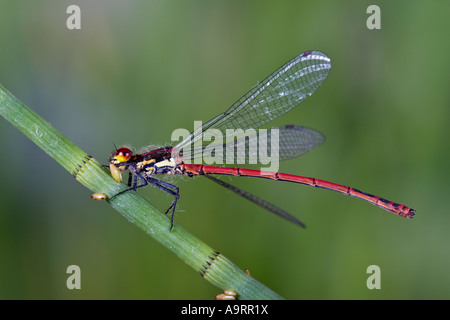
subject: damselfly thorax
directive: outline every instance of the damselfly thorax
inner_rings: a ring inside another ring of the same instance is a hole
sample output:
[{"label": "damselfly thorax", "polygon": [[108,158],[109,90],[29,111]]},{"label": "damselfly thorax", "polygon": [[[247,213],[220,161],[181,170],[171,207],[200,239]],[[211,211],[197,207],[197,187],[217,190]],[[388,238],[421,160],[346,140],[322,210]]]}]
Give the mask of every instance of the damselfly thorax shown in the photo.
[{"label": "damselfly thorax", "polygon": [[132,174],[139,173],[146,176],[157,174],[174,174],[180,172],[176,172],[177,164],[175,160],[172,156],[172,147],[163,147],[143,153],[132,155],[131,150],[125,147],[117,150],[111,155],[110,163],[114,164],[119,170],[123,171],[128,169]]}]

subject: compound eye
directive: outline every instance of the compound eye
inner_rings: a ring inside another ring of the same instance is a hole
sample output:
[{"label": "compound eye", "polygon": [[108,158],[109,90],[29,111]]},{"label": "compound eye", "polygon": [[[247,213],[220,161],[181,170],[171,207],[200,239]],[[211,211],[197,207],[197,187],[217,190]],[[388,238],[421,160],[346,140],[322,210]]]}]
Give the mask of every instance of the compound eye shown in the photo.
[{"label": "compound eye", "polygon": [[119,148],[116,152],[114,158],[120,163],[128,161],[131,157],[132,156],[132,152],[130,149],[123,147],[124,148]]}]

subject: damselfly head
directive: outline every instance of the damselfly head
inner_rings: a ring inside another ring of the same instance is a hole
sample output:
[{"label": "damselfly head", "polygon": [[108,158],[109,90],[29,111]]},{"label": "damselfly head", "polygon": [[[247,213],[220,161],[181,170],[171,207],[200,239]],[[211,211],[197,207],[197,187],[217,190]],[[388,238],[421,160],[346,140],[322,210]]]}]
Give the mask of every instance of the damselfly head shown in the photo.
[{"label": "damselfly head", "polygon": [[122,182],[122,171],[126,170],[126,166],[120,164],[124,163],[129,160],[132,156],[132,152],[129,148],[123,147],[122,148],[116,149],[116,151],[111,154],[109,166],[112,177],[118,182]]},{"label": "damselfly head", "polygon": [[129,160],[132,156],[132,152],[129,148],[123,147],[116,150],[116,151],[111,158],[111,163],[117,164],[125,162]]}]

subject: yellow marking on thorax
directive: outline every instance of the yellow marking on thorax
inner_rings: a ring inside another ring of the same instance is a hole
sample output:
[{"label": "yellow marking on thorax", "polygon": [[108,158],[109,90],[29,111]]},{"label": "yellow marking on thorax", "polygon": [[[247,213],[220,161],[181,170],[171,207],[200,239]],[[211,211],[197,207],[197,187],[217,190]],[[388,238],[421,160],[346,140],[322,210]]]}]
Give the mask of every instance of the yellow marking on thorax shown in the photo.
[{"label": "yellow marking on thorax", "polygon": [[151,163],[155,163],[157,161],[154,159],[148,159],[150,160],[145,160],[138,163],[137,168],[138,170],[142,170],[145,166]]},{"label": "yellow marking on thorax", "polygon": [[176,165],[176,163],[174,159],[172,158],[167,159],[169,160],[164,160],[156,163],[155,165],[158,167],[175,167]]}]

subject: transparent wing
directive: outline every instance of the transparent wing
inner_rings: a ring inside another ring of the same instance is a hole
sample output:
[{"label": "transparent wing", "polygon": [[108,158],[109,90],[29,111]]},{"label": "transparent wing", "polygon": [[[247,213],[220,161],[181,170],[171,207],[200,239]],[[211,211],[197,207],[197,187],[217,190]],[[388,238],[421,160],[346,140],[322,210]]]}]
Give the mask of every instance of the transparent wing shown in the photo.
[{"label": "transparent wing", "polygon": [[215,117],[196,130],[174,148],[175,157],[180,150],[187,148],[195,142],[208,136],[208,129],[214,129],[222,134],[223,139],[234,135],[234,129],[255,129],[279,117],[292,109],[301,103],[316,90],[317,90],[327,77],[331,68],[331,61],[329,57],[320,51],[307,51],[297,56],[282,66],[253,88],[236,102],[225,112]]},{"label": "transparent wing", "polygon": [[285,126],[273,128],[265,132],[261,131],[248,135],[242,135],[224,144],[220,143],[212,143],[197,150],[196,149],[189,159],[199,159],[210,164],[257,164],[261,158],[260,153],[273,157],[273,152],[278,152],[278,160],[281,161],[295,158],[308,152],[316,146],[323,143],[325,139],[323,135],[315,130],[300,126],[294,125],[285,125]]},{"label": "transparent wing", "polygon": [[227,183],[224,181],[214,177],[208,174],[203,175],[209,179],[223,186],[241,196],[249,200],[275,214],[302,227],[305,228],[305,224],[282,209],[268,202],[261,198],[247,192]]}]

